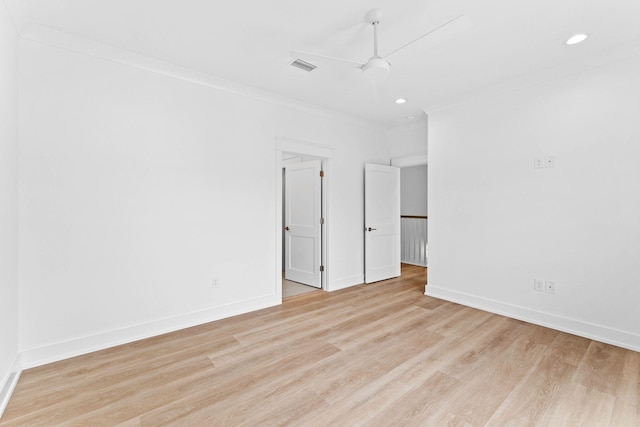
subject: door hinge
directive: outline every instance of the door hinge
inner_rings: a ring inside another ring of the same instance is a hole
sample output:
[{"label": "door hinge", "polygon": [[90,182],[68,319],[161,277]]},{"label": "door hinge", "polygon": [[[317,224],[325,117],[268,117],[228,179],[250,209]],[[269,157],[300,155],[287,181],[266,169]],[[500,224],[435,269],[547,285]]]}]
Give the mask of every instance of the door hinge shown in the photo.
[{"label": "door hinge", "polygon": [[320,176],[321,178],[325,176],[324,173],[324,171],[322,170],[320,170]]},{"label": "door hinge", "polygon": [[324,218],[320,218],[320,224],[323,225],[324,225],[325,221]]},{"label": "door hinge", "polygon": [[324,267],[322,264],[320,267],[320,272],[324,272]]}]

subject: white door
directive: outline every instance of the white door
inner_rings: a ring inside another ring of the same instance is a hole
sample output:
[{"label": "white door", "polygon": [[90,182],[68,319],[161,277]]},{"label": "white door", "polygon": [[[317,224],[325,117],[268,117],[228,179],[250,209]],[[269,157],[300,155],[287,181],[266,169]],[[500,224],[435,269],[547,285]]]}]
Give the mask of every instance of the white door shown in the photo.
[{"label": "white door", "polygon": [[373,164],[365,164],[365,284],[400,276],[400,169],[397,167]]},{"label": "white door", "polygon": [[322,215],[321,192],[321,176],[322,164],[320,160],[315,160],[285,166],[285,222],[284,227],[285,239],[285,279],[316,287],[321,289],[321,221]]}]

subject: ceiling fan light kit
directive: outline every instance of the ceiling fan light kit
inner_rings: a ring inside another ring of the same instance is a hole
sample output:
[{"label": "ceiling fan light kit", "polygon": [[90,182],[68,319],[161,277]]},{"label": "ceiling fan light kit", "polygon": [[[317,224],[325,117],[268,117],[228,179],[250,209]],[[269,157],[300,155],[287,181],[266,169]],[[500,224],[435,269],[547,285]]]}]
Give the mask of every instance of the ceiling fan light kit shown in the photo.
[{"label": "ceiling fan light kit", "polygon": [[389,75],[391,66],[387,61],[379,57],[375,57],[370,59],[367,63],[362,66],[362,72],[365,78],[372,80],[380,80],[384,78]]}]

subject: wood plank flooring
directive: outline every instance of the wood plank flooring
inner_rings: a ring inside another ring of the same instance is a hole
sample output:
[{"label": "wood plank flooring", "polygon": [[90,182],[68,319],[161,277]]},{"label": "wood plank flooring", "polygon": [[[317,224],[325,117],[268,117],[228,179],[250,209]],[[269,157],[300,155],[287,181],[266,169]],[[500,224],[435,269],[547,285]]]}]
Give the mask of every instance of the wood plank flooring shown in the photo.
[{"label": "wood plank flooring", "polygon": [[284,299],[306,293],[311,292],[321,292],[321,289],[288,280],[284,278],[284,274],[283,273],[282,286],[282,298]]},{"label": "wood plank flooring", "polygon": [[285,425],[318,426],[640,426],[640,353],[623,349],[424,296],[425,268],[404,265],[401,278],[329,293],[317,292],[289,298],[283,305],[144,340],[25,371],[1,421],[0,426],[90,426],[268,426]]}]

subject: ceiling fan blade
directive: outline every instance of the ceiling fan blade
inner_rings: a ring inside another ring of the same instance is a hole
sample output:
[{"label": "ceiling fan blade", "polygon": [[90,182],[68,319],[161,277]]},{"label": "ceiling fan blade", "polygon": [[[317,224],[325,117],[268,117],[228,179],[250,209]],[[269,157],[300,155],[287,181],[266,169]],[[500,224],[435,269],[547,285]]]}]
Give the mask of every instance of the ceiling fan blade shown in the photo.
[{"label": "ceiling fan blade", "polygon": [[433,44],[438,44],[463,32],[471,27],[471,19],[464,15],[460,15],[433,29],[432,29],[415,39],[403,45],[384,56],[386,58],[401,50],[426,37],[429,36],[429,41]]},{"label": "ceiling fan blade", "polygon": [[307,61],[313,62],[315,61],[325,63],[330,63],[342,66],[361,69],[364,64],[356,61],[346,59],[323,55],[300,52],[296,51],[292,51],[290,54],[292,58],[297,59],[301,59]]}]

